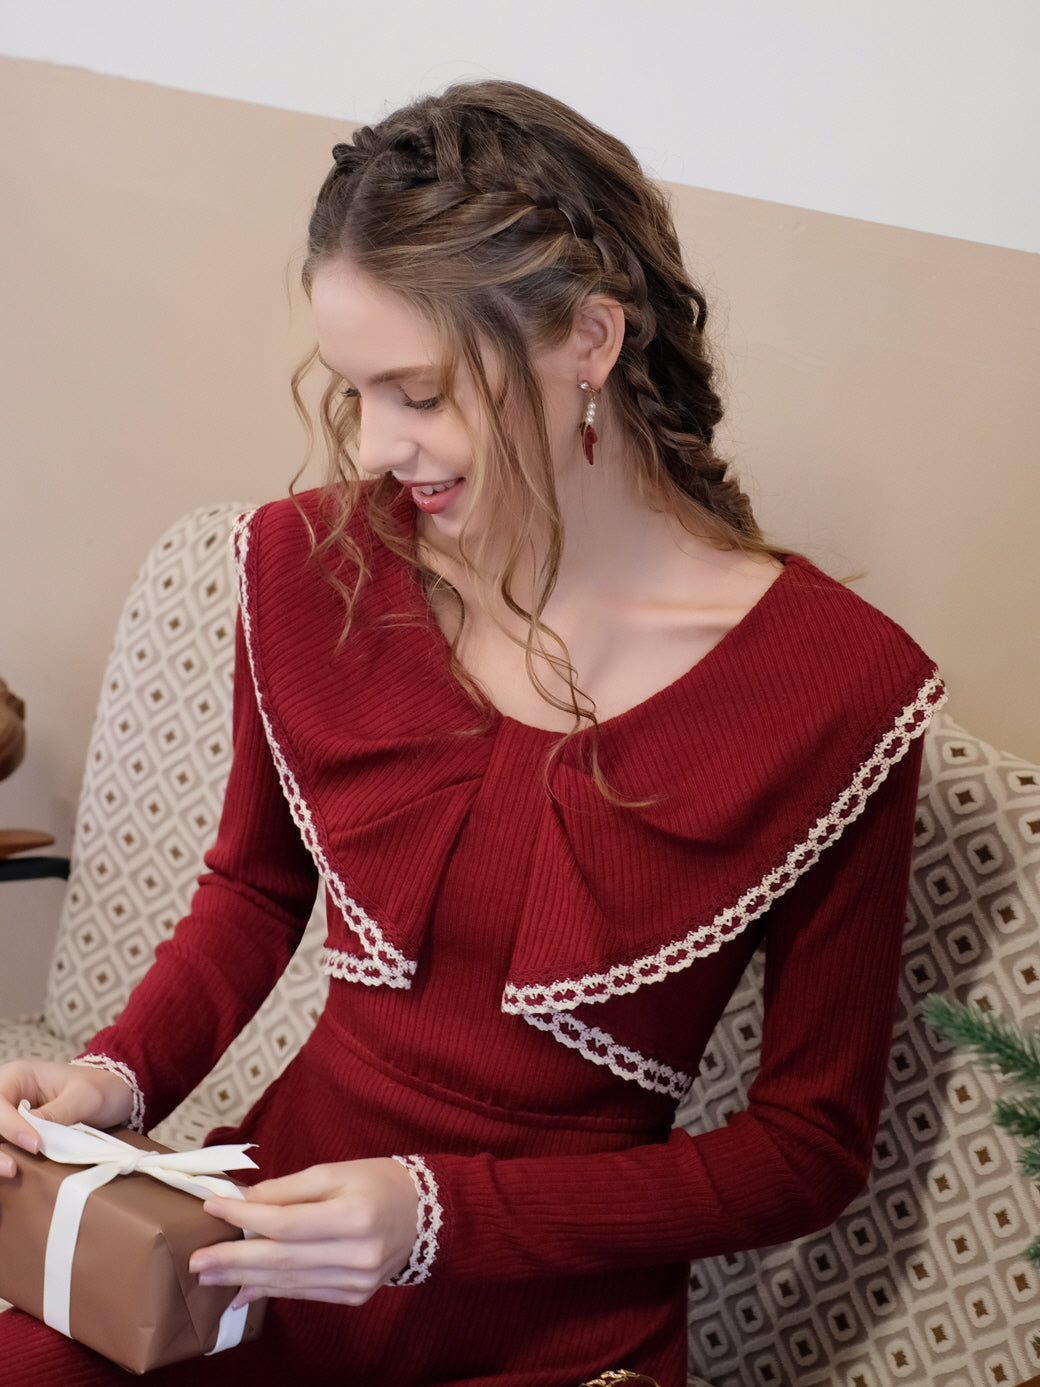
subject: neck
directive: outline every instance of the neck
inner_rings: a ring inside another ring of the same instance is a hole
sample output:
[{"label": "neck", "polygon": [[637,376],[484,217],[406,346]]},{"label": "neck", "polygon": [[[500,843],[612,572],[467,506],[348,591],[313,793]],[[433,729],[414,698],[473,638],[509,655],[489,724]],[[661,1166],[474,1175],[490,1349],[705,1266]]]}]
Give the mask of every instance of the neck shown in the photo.
[{"label": "neck", "polygon": [[649,593],[668,585],[677,564],[686,564],[691,556],[710,562],[719,555],[715,546],[689,532],[674,513],[652,507],[639,489],[627,449],[623,447],[597,446],[595,464],[590,468],[582,457],[580,465],[564,470],[556,483],[565,539],[555,599],[568,602],[586,592],[601,601],[630,601],[641,592]]},{"label": "neck", "polygon": [[[720,558],[719,548],[689,532],[673,513],[651,507],[638,488],[628,447],[621,441],[596,445],[594,466],[589,466],[578,444],[557,472],[556,489],[564,540],[556,580],[546,612],[637,601],[674,588],[675,571],[693,558],[712,565]],[[427,561],[460,591],[468,606],[473,601],[507,627],[514,624],[504,609],[495,581],[461,565],[455,547],[428,541]],[[534,535],[529,560],[514,576],[511,594],[526,609],[532,611],[540,595],[541,577],[549,552],[549,537]]]}]

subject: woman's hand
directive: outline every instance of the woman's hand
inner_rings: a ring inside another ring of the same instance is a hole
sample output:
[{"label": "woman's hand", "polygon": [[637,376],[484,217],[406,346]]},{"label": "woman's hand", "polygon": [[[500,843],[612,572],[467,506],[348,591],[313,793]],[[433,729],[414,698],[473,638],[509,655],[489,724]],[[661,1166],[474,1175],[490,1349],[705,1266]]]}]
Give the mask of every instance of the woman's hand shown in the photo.
[{"label": "woman's hand", "polygon": [[190,1270],[198,1274],[201,1283],[240,1286],[234,1304],[242,1305],[266,1295],[360,1305],[407,1265],[417,1235],[418,1197],[411,1176],[401,1164],[387,1157],[315,1166],[282,1178],[269,1180],[245,1190],[246,1199],[212,1198],[205,1202],[207,1212],[258,1236],[201,1249],[191,1257]]},{"label": "woman's hand", "polygon": [[[133,1109],[133,1095],[127,1082],[118,1075],[96,1067],[24,1059],[0,1066],[0,1136],[32,1153],[39,1151],[40,1136],[17,1112],[18,1103],[27,1098],[33,1110],[46,1119],[67,1125],[82,1121],[103,1128],[125,1125]],[[14,1177],[17,1169],[12,1157],[0,1152],[0,1178]]]}]

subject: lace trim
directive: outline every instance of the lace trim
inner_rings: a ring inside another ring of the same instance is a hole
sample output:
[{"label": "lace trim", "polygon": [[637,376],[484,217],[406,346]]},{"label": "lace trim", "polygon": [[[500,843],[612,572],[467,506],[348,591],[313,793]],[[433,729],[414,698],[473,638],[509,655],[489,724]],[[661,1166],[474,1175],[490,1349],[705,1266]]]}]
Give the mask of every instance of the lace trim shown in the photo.
[{"label": "lace trim", "polygon": [[130,1118],[127,1125],[134,1131],[144,1134],[145,1101],[143,1093],[138,1083],[135,1072],[127,1065],[108,1056],[91,1054],[77,1057],[70,1062],[75,1065],[97,1068],[116,1075],[125,1081],[131,1090],[133,1102]]},{"label": "lace trim", "polygon": [[417,1237],[408,1263],[404,1269],[387,1284],[395,1286],[408,1286],[421,1284],[429,1278],[438,1249],[438,1237],[443,1221],[443,1210],[439,1200],[439,1188],[435,1177],[421,1156],[398,1156],[392,1157],[408,1171],[415,1185],[419,1201],[417,1220]]},{"label": "lace trim", "polygon": [[629,994],[646,984],[658,982],[690,965],[696,959],[713,954],[757,919],[815,863],[821,855],[863,811],[871,794],[883,783],[892,767],[906,754],[912,741],[924,733],[931,717],[946,697],[940,676],[933,674],[922,686],[916,698],[902,710],[891,727],[828,810],[812,827],[804,840],[791,849],[784,861],[747,892],[732,906],[678,940],[668,943],[655,953],[613,967],[604,972],[523,987],[507,984],[503,995],[502,1010],[532,1020],[532,1013],[555,1013]]},{"label": "lace trim", "polygon": [[586,1024],[566,1012],[557,1012],[547,1016],[524,1013],[523,1018],[531,1025],[548,1032],[560,1043],[579,1052],[587,1060],[610,1069],[616,1076],[635,1082],[645,1089],[681,1100],[692,1083],[693,1077],[620,1044],[604,1031]]},{"label": "lace trim", "polygon": [[258,708],[274,763],[292,816],[311,855],[346,923],[360,939],[371,961],[364,982],[400,988],[409,988],[417,966],[387,940],[378,925],[352,897],[345,884],[331,866],[320,843],[310,808],[289,766],[275,735],[261,697],[255,658],[251,617],[250,596],[246,575],[250,523],[256,510],[241,516],[231,533],[239,580],[240,611]]},{"label": "lace trim", "polygon": [[410,980],[406,978],[388,980],[383,971],[374,961],[367,956],[358,955],[326,946],[323,949],[320,962],[320,971],[327,976],[372,986],[380,985],[399,988],[407,988],[410,984]]}]

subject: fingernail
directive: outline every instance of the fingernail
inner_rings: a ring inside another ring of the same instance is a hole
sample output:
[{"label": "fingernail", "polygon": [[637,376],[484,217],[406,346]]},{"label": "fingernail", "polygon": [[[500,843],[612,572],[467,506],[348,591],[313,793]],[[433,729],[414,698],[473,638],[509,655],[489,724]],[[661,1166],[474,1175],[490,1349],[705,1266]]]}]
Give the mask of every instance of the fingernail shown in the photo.
[{"label": "fingernail", "polygon": [[39,1136],[35,1134],[21,1133],[15,1137],[15,1142],[23,1149],[32,1154],[38,1154],[40,1142]]},{"label": "fingernail", "polygon": [[205,1273],[212,1271],[216,1264],[210,1259],[203,1257],[192,1257],[189,1262],[189,1271],[200,1276]]}]

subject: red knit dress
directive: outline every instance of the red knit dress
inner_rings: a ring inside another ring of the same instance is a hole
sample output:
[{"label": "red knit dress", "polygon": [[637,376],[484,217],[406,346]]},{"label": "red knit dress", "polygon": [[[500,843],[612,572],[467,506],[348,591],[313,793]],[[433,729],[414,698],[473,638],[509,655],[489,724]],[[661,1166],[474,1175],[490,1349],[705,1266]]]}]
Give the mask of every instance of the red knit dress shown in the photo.
[{"label": "red knit dress", "polygon": [[[146,1129],[159,1121],[204,1074],[272,985],[298,939],[320,877],[328,894],[328,1005],[309,1043],[238,1129],[213,1138],[255,1141],[262,1178],[354,1156],[397,1155],[422,1193],[422,1228],[406,1272],[360,1308],[275,1300],[259,1343],[154,1374],[155,1384],[235,1382],[382,1387],[574,1387],[608,1368],[629,1367],[674,1387],[685,1382],[685,1284],[688,1259],[787,1240],[831,1222],[864,1182],[884,1079],[900,947],[921,734],[942,693],[933,666],[899,628],[797,557],[756,607],[685,677],[601,728],[600,759],[613,790],[639,807],[609,805],[588,775],[589,734],[578,734],[548,763],[557,735],[478,711],[458,685],[415,574],[355,523],[371,571],[349,639],[340,646],[341,600],[310,559],[308,535],[294,505],[267,506],[239,528],[242,605],[233,766],[220,832],[191,911],[117,1022],[88,1047],[97,1062],[133,1076]],[[761,1068],[744,1114],[704,1137],[670,1130],[675,1106],[752,951],[766,941],[767,1001]],[[4,1384],[124,1382],[122,1372],[17,1313],[0,1317]],[[320,530],[319,501],[303,501]]]}]

